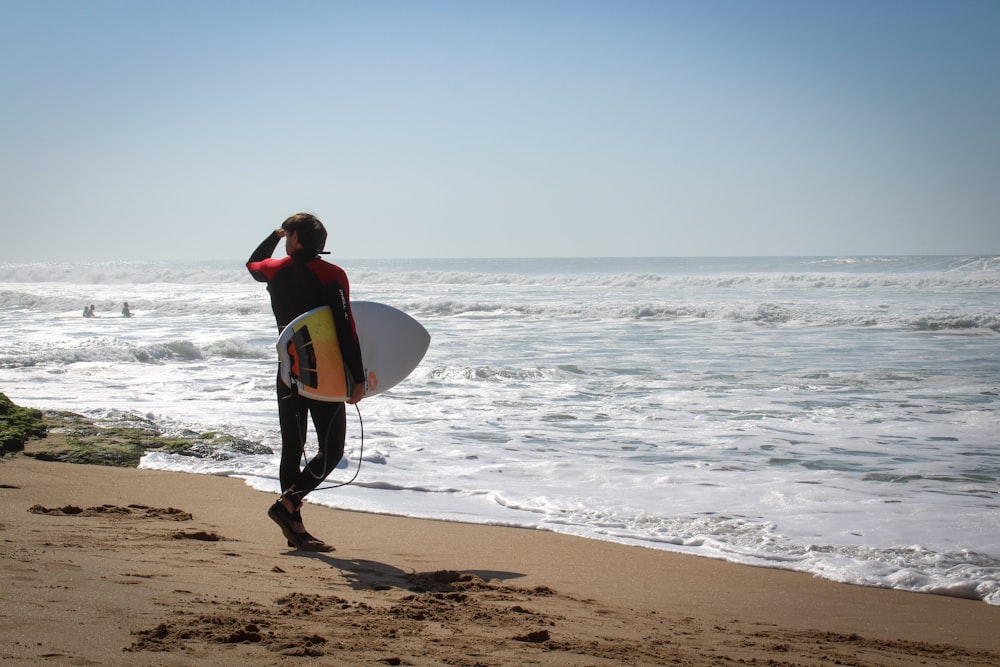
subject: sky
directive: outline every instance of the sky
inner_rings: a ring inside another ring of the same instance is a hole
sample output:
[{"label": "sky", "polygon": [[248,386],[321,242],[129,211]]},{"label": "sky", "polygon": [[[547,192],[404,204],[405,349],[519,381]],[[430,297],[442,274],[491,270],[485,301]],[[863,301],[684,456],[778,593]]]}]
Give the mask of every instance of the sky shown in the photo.
[{"label": "sky", "polygon": [[373,258],[998,254],[1000,248],[1000,3],[995,0],[410,0],[406,1],[0,0],[0,262],[244,259],[285,217],[303,210],[325,221],[334,258]]}]

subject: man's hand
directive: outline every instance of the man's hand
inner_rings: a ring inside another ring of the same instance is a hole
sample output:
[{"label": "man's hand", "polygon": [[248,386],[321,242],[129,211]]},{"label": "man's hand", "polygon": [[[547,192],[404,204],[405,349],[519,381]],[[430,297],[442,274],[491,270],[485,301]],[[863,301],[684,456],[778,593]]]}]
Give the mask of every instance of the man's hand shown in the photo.
[{"label": "man's hand", "polygon": [[364,397],[365,391],[365,387],[364,383],[358,383],[353,386],[352,391],[352,395],[346,402],[353,405],[361,401]]}]

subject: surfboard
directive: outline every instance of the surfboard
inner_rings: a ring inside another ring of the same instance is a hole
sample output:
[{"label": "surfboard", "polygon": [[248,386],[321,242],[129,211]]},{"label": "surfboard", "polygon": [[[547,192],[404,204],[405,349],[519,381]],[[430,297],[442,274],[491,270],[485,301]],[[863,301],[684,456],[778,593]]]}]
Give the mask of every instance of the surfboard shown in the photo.
[{"label": "surfboard", "polygon": [[[346,401],[352,390],[342,358],[331,309],[324,306],[304,313],[287,325],[278,338],[279,371],[282,382],[292,388],[293,381],[299,394],[314,399],[333,402]],[[369,301],[352,301],[351,305],[365,368],[365,398],[377,395],[395,386],[409,375],[421,361],[430,344],[430,335],[420,323],[405,313],[388,305]]]}]

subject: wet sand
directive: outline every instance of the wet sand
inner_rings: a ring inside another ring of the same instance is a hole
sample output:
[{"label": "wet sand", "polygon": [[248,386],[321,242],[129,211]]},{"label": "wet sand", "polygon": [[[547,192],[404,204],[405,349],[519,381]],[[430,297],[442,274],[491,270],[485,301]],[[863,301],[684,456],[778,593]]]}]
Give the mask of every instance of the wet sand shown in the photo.
[{"label": "wet sand", "polygon": [[303,656],[318,656],[320,665],[727,665],[1000,665],[1000,608],[978,601],[836,584],[804,575],[530,530],[397,518],[306,506],[304,513],[309,530],[337,547],[331,554],[292,551],[265,513],[274,497],[253,490],[237,479],[40,461],[19,454],[0,461],[0,639],[1,664],[259,665],[304,664]]}]

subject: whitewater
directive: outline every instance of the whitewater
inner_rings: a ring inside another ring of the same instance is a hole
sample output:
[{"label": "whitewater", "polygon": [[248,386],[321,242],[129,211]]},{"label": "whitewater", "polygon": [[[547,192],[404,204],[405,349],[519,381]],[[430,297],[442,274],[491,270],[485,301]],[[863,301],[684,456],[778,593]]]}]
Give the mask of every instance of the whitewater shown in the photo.
[{"label": "whitewater", "polygon": [[[308,502],[357,511],[531,528],[814,574],[835,581],[1000,602],[1000,257],[889,257],[336,260],[350,275],[353,298],[388,303],[416,317],[432,335],[431,347],[418,369],[400,385],[348,412],[348,452],[327,487],[358,477],[350,486],[317,491]],[[155,453],[143,457],[144,468],[239,477],[261,491],[277,492],[278,433],[274,394],[276,329],[265,289],[237,261],[0,264],[0,390],[21,406],[78,411],[99,420],[141,417],[169,432],[222,432],[272,448],[273,454],[226,452],[203,458]],[[351,535],[329,535],[338,548],[349,550]],[[269,499],[261,496],[262,530]],[[93,303],[98,318],[80,316]],[[127,300],[134,318],[119,315]]]}]

